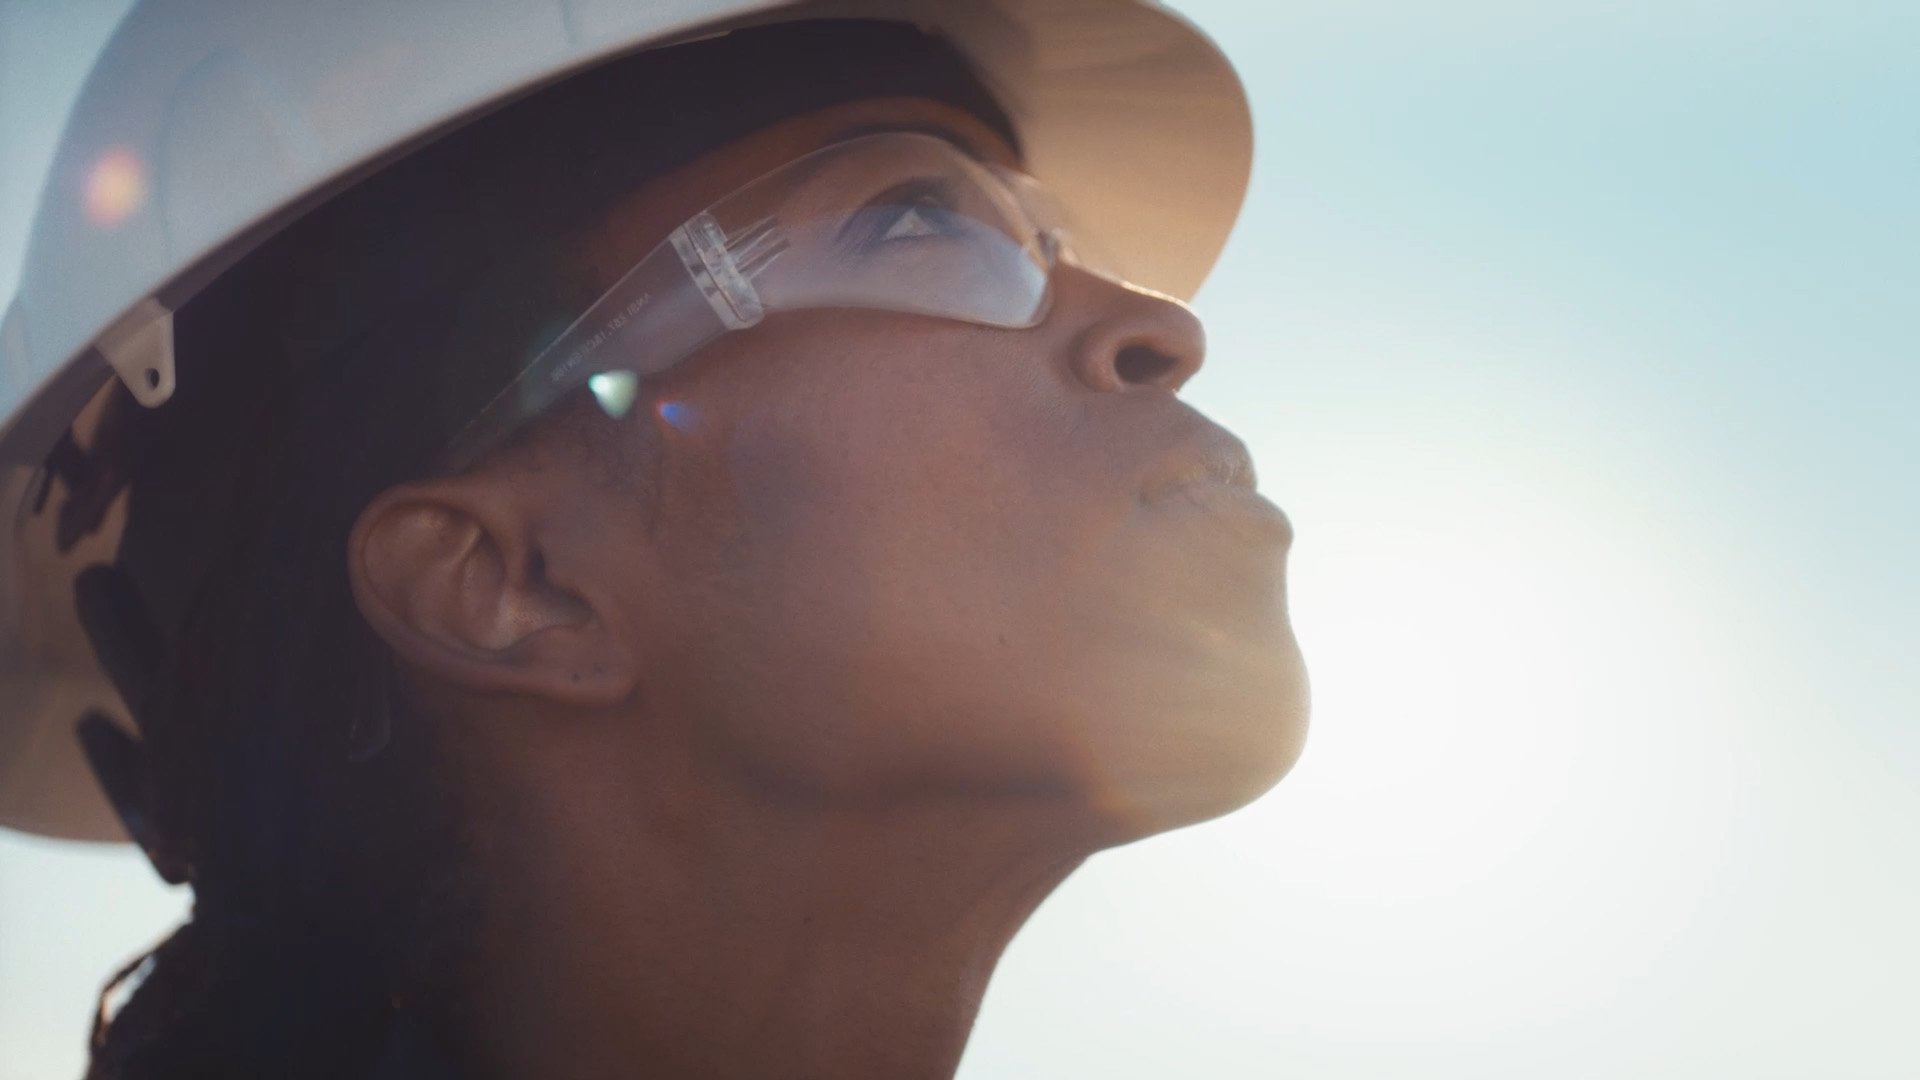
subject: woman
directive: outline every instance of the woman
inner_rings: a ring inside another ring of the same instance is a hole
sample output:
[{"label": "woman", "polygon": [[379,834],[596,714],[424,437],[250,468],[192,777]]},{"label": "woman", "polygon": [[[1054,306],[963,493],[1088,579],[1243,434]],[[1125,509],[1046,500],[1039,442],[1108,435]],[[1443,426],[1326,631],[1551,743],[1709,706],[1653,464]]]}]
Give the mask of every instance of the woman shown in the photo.
[{"label": "woman", "polygon": [[97,1033],[92,1076],[950,1076],[998,955],[1039,901],[1092,852],[1235,809],[1273,785],[1298,755],[1305,685],[1283,606],[1284,517],[1254,494],[1245,450],[1176,397],[1202,363],[1202,330],[1184,305],[1123,280],[1029,175],[1023,129],[953,37],[893,21],[799,19],[614,59],[490,112],[311,207],[201,286],[171,316],[171,399],[146,408],[137,381],[114,389],[55,450],[43,516],[66,549],[126,522],[112,558],[77,575],[77,612],[141,739],[92,713],[81,734],[122,819],[164,876],[193,883],[196,915],[143,965],[132,997]]}]

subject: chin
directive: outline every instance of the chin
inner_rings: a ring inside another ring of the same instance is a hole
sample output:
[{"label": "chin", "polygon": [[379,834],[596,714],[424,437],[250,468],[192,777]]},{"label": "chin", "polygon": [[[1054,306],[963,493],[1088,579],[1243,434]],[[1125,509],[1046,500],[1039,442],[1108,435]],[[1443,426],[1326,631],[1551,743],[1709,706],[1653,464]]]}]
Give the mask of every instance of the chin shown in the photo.
[{"label": "chin", "polygon": [[1108,683],[1104,714],[1084,716],[1081,775],[1093,806],[1119,831],[1118,843],[1215,818],[1246,806],[1279,784],[1303,752],[1309,713],[1308,680],[1300,652],[1289,634],[1284,644],[1260,651],[1241,664],[1200,666]]}]

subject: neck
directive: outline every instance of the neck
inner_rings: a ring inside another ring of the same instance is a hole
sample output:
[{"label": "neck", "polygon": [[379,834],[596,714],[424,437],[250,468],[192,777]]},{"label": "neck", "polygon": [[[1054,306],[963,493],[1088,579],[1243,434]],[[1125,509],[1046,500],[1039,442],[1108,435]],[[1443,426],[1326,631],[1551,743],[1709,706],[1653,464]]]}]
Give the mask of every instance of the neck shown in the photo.
[{"label": "neck", "polygon": [[561,737],[529,759],[518,746],[521,784],[483,816],[480,857],[510,901],[490,913],[479,956],[479,976],[459,1035],[470,1069],[482,1076],[554,1078],[641,1074],[680,1077],[947,1078],[956,1068],[993,968],[1013,934],[1051,890],[1097,845],[1055,802],[981,797],[849,800],[780,798],[690,754],[614,754]]}]

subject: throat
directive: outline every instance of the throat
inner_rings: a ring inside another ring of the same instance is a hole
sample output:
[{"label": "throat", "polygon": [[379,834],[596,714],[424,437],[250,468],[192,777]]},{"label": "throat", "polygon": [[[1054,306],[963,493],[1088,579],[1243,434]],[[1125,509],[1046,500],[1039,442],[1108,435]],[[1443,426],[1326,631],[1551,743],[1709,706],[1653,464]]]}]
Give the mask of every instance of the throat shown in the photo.
[{"label": "throat", "polygon": [[1063,840],[1070,830],[1035,828],[1035,808],[952,804],[799,813],[742,800],[700,799],[702,805],[636,815],[617,831],[548,806],[544,821],[514,831],[545,840],[513,844],[515,902],[491,915],[482,945],[481,971],[463,1030],[453,1033],[465,1071],[476,1077],[594,1077],[637,1074],[717,1078],[812,1077],[852,1080],[950,1077],[956,1069],[994,968],[1015,931],[1091,850]]}]

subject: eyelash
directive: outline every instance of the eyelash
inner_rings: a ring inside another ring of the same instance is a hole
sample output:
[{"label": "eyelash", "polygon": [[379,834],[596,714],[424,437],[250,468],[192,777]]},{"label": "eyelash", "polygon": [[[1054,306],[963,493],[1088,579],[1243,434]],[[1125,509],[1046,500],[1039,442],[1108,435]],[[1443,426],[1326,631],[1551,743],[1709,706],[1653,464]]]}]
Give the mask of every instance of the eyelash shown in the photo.
[{"label": "eyelash", "polygon": [[921,179],[898,185],[882,194],[855,213],[848,226],[859,224],[858,235],[850,239],[855,251],[868,252],[884,244],[924,238],[927,234],[890,238],[886,235],[909,213],[917,213],[939,236],[950,236],[955,232],[944,220],[953,213],[952,199],[945,183],[939,180]]}]

